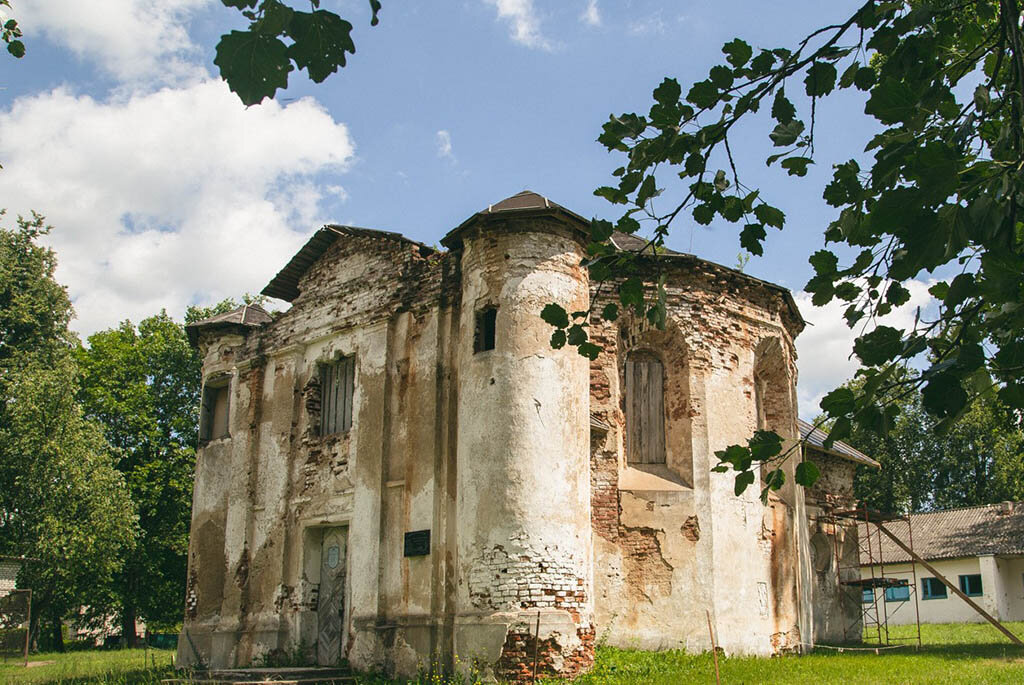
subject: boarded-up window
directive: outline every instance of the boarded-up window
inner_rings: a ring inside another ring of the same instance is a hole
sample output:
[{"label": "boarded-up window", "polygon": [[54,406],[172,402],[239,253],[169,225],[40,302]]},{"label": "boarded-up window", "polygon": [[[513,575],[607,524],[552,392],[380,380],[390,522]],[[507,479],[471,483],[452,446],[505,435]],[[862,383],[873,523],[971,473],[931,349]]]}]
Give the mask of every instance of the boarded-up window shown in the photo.
[{"label": "boarded-up window", "polygon": [[625,372],[626,399],[627,459],[630,464],[665,464],[664,373],[662,362],[649,353],[631,352],[627,358]]},{"label": "boarded-up window", "polygon": [[346,357],[332,363],[321,365],[321,436],[348,431],[352,423],[352,410],[354,390],[354,357]]},{"label": "boarded-up window", "polygon": [[229,382],[225,379],[220,381],[210,382],[206,384],[203,391],[200,418],[200,437],[203,441],[229,437]]}]

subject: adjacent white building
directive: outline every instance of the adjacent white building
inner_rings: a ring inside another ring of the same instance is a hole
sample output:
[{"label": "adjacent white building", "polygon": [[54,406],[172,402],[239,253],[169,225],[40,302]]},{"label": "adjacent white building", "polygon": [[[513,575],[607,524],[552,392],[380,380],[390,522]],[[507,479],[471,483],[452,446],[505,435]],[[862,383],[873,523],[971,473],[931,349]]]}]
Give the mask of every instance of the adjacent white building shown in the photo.
[{"label": "adjacent white building", "polygon": [[[914,551],[1000,622],[1024,620],[1024,502],[1005,502],[997,504],[969,507],[910,515],[910,522],[896,521],[883,524],[905,543],[909,543],[912,531]],[[882,536],[881,547],[874,550],[875,562],[881,558],[882,564],[871,564],[862,549],[861,556],[861,575],[865,578],[884,576],[907,580],[907,586],[863,590],[863,602],[870,603],[874,598],[871,592],[886,593],[883,602],[890,625],[915,622],[914,591],[921,623],[981,622],[985,619],[920,564],[916,564],[916,580],[909,555]],[[872,540],[877,542],[878,534],[873,532]]]}]

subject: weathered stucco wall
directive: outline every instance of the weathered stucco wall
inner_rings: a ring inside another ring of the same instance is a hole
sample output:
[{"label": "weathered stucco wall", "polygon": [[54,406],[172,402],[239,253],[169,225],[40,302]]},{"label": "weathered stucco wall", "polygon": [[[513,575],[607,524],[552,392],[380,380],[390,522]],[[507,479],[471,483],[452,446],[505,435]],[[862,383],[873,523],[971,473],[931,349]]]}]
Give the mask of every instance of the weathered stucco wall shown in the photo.
[{"label": "weathered stucco wall", "polygon": [[[759,488],[750,488],[738,499],[733,493],[733,476],[709,471],[717,462],[714,451],[746,440],[758,425],[753,379],[760,344],[772,340],[783,372],[768,388],[775,406],[788,408],[773,427],[789,439],[795,438],[795,368],[792,338],[799,329],[781,296],[721,270],[700,267],[692,261],[681,260],[667,271],[668,326],[662,332],[628,314],[613,322],[595,320],[591,333],[603,352],[591,366],[591,413],[610,429],[592,432],[592,499],[594,512],[596,609],[599,634],[612,645],[650,649],[683,648],[696,651],[710,648],[706,612],[710,612],[719,644],[730,653],[765,654],[799,648],[802,589],[803,503],[791,487],[771,497],[767,507],[759,501]],[[634,349],[660,358],[665,370],[665,414],[666,452],[664,465],[630,465],[625,446],[624,363]]]},{"label": "weathered stucco wall", "polygon": [[[668,327],[660,332],[627,315],[614,322],[592,319],[590,336],[603,350],[592,364],[571,349],[550,348],[551,328],[537,316],[548,301],[572,311],[586,309],[592,292],[583,261],[586,223],[544,203],[526,212],[481,212],[445,239],[452,252],[439,254],[396,236],[359,231],[340,236],[304,270],[292,308],[262,327],[212,327],[198,331],[205,383],[230,382],[230,437],[203,443],[198,453],[185,622],[178,663],[230,667],[251,665],[277,652],[323,662],[325,654],[341,654],[356,667],[409,676],[423,670],[471,667],[496,678],[527,680],[536,650],[541,674],[571,676],[591,666],[596,634],[615,646],[709,649],[706,612],[710,612],[719,644],[731,653],[766,655],[799,648],[812,624],[813,572],[803,492],[790,484],[762,505],[757,487],[736,498],[731,474],[713,474],[714,451],[747,439],[754,429],[765,426],[796,439],[794,338],[802,324],[781,290],[697,259],[677,256],[661,266],[667,274]],[[656,358],[664,368],[664,464],[630,465],[625,450],[624,366],[633,351]],[[355,359],[351,429],[323,437],[320,367],[343,358]],[[342,619],[338,641],[324,643],[324,603],[338,573],[344,580],[342,595],[330,594]],[[495,308],[494,349],[479,349],[480,312]],[[406,533],[429,531],[429,553],[405,556]]]}]

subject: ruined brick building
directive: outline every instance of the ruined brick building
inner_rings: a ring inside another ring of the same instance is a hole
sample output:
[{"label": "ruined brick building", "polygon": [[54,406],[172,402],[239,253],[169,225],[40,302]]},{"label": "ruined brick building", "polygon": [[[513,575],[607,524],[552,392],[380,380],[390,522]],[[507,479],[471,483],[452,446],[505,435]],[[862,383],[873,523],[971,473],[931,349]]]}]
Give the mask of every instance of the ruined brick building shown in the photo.
[{"label": "ruined brick building", "polygon": [[[732,475],[713,473],[714,451],[744,440],[760,426],[797,439],[795,337],[804,325],[788,290],[689,255],[667,253],[644,258],[667,280],[668,326],[660,331],[627,314],[613,323],[594,316],[589,330],[601,354],[591,363],[571,348],[551,349],[551,328],[538,317],[546,302],[598,312],[614,294],[591,283],[583,264],[590,222],[537,194],[523,192],[475,214],[442,238],[442,252],[391,233],[333,225],[320,229],[263,291],[293,305],[275,318],[251,305],[188,327],[204,361],[201,441],[197,462],[184,630],[178,646],[179,663],[228,667],[248,665],[276,649],[330,665],[345,657],[357,668],[410,674],[433,665],[473,664],[497,678],[520,679],[531,671],[538,614],[540,671],[570,676],[590,667],[597,636],[611,645],[707,650],[709,611],[718,642],[729,653],[766,655],[802,647],[838,621],[859,615],[859,605],[821,591],[836,584],[813,555],[812,537],[837,533],[814,528],[803,490],[788,484],[764,505],[755,486],[735,497]],[[821,452],[819,463],[841,495],[853,475],[840,454]],[[642,249],[636,237],[615,235],[618,249]],[[826,492],[811,505],[829,506]]]}]

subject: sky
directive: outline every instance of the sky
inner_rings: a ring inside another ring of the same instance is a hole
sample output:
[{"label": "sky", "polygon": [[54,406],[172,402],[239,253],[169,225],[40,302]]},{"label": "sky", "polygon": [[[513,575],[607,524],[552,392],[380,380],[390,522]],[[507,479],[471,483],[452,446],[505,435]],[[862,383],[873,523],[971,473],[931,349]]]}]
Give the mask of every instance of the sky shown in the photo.
[{"label": "sky", "polygon": [[[384,0],[379,26],[371,28],[368,1],[323,0],[322,6],[351,20],[357,50],[345,68],[319,85],[292,71],[287,90],[258,106],[245,108],[218,77],[213,61],[217,38],[245,21],[217,0],[13,0],[11,12],[24,30],[27,53],[21,61],[0,54],[0,204],[13,216],[37,210],[55,227],[45,241],[58,252],[58,280],[68,287],[77,315],[72,327],[84,337],[128,319],[136,322],[163,309],[180,321],[186,307],[259,292],[318,227],[330,222],[396,231],[430,245],[475,212],[528,187],[587,217],[617,218],[616,208],[592,194],[623,161],[595,141],[609,115],[650,109],[652,89],[667,75],[687,87],[722,60],[721,45],[738,35],[759,48],[789,45],[809,31],[850,15],[857,1],[788,0],[770,3],[731,0],[435,0]],[[876,129],[863,114],[863,96],[848,94],[818,104],[816,166],[800,180],[763,164],[771,149],[764,120],[739,129],[733,147],[743,180],[787,214],[787,229],[769,234],[764,257],[753,257],[744,271],[792,289],[808,327],[797,339],[801,415],[814,418],[821,395],[850,377],[858,365],[849,357],[855,332],[845,328],[838,305],[815,309],[802,289],[812,272],[806,258],[823,245],[822,231],[835,214],[820,197],[833,163],[865,158],[862,149]],[[706,228],[684,220],[674,228],[668,247],[736,267],[740,250],[736,226],[717,222]],[[906,325],[929,300],[926,281],[909,282],[912,299],[885,323]]]}]

